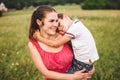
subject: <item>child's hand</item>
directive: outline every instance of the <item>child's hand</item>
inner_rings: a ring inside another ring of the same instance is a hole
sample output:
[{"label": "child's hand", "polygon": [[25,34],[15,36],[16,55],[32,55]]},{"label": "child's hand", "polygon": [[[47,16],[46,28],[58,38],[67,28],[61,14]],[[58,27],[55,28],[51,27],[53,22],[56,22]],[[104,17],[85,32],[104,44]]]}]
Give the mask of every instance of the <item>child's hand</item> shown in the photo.
[{"label": "child's hand", "polygon": [[36,30],[33,35],[33,38],[36,40],[38,40],[39,36],[40,38],[40,34],[39,30]]},{"label": "child's hand", "polygon": [[59,33],[63,35],[64,35],[66,31],[63,30],[63,26],[58,26]]}]

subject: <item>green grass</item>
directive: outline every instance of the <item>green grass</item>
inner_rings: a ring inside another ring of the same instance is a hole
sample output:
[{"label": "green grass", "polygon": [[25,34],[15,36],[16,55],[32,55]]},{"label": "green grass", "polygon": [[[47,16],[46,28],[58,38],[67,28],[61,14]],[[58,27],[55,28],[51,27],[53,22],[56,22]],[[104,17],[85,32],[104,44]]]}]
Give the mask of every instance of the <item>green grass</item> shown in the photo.
[{"label": "green grass", "polygon": [[[120,11],[118,10],[83,10],[78,6],[71,6],[67,5],[69,6],[55,6],[54,8],[59,12],[60,12],[68,14],[74,18],[78,18],[89,28],[92,33],[95,39],[99,54],[100,58],[95,64],[96,70],[96,71],[91,80],[119,80],[120,78],[120,72],[119,74],[120,65],[119,61],[120,57],[120,28]],[[19,11],[9,12],[2,15],[4,16],[0,17],[0,80],[43,80],[43,77],[36,68],[33,62],[29,53],[27,45],[28,41],[28,35],[30,20],[31,15],[33,11],[34,10],[21,10]]]}]

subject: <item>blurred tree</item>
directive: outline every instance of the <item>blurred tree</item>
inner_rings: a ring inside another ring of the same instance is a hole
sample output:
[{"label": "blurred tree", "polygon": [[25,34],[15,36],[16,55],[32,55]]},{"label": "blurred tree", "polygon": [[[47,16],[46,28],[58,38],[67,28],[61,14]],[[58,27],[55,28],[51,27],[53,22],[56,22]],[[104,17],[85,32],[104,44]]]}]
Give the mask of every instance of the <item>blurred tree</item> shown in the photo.
[{"label": "blurred tree", "polygon": [[120,0],[85,0],[83,3],[82,8],[85,9],[120,9]]},{"label": "blurred tree", "polygon": [[9,0],[3,0],[3,1],[10,10],[12,8],[17,9],[21,9],[26,6],[30,6],[34,1],[32,0],[13,0],[15,1]]},{"label": "blurred tree", "polygon": [[118,4],[120,4],[120,0],[2,0],[2,2],[4,2],[8,8],[20,9],[24,9],[22,8],[30,6],[32,5],[32,6],[47,5],[59,5],[72,4],[73,3],[81,5],[82,3],[82,8],[85,9],[120,9],[120,5]]},{"label": "blurred tree", "polygon": [[71,3],[80,4],[84,1],[86,0],[66,0],[66,2],[70,3],[73,4]]},{"label": "blurred tree", "polygon": [[85,0],[84,2],[84,6],[83,4],[82,7],[84,9],[102,9],[105,5],[105,1],[107,0]]},{"label": "blurred tree", "polygon": [[120,0],[106,0],[106,6],[105,4],[104,9],[120,9]]}]

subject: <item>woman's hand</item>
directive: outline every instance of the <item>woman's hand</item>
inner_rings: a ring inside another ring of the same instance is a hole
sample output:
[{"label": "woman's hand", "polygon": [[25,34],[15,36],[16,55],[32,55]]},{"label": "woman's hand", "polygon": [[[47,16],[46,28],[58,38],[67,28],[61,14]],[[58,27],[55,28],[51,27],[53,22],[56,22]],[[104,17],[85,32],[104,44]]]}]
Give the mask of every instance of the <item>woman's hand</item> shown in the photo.
[{"label": "woman's hand", "polygon": [[84,73],[85,69],[81,69],[83,70],[77,71],[74,73],[75,77],[75,80],[87,80],[87,78],[89,74],[88,73]]},{"label": "woman's hand", "polygon": [[92,70],[88,72],[88,78],[91,78],[95,71],[94,65]]},{"label": "woman's hand", "polygon": [[75,77],[75,80],[86,80],[93,77],[91,76],[94,74],[95,70],[94,66],[93,69],[87,73],[84,73],[85,69],[83,69],[74,73]]}]

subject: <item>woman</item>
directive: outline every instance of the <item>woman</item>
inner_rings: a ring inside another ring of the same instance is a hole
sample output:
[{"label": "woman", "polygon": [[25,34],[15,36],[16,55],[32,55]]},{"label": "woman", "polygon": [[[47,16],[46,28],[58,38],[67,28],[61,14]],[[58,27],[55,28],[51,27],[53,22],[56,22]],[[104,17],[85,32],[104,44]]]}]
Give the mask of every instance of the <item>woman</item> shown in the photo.
[{"label": "woman", "polygon": [[89,77],[89,74],[87,73],[83,73],[85,70],[78,71],[73,74],[65,74],[65,73],[70,67],[72,63],[73,55],[72,49],[70,48],[68,44],[65,44],[57,48],[50,47],[40,42],[33,40],[33,35],[35,31],[35,30],[39,30],[42,37],[52,40],[56,40],[62,37],[61,35],[56,32],[57,27],[58,25],[58,21],[57,12],[52,8],[48,6],[41,6],[34,11],[32,15],[30,28],[29,35],[29,40],[30,38],[28,45],[32,58],[36,66],[41,73],[45,76],[47,80],[59,79],[60,80],[76,80],[85,79]]}]

